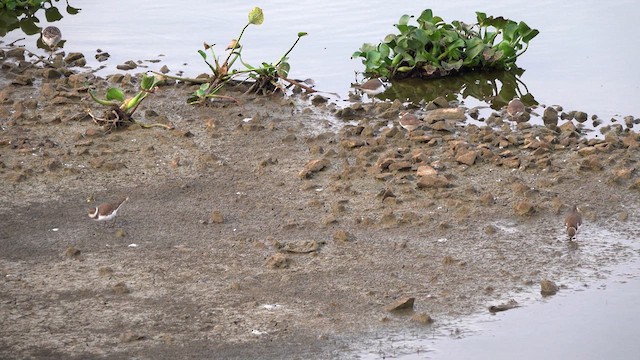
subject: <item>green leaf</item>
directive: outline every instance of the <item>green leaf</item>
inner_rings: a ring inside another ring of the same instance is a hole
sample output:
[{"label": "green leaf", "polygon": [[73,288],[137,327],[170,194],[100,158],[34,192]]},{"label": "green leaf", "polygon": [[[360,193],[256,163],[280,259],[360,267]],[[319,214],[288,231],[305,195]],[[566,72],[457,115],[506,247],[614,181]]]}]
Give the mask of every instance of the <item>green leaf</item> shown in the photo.
[{"label": "green leaf", "polygon": [[20,27],[23,32],[27,35],[32,35],[37,34],[40,32],[40,28],[35,24],[34,17],[30,17],[28,18],[24,18],[20,20]]},{"label": "green leaf", "polygon": [[539,30],[534,29],[532,30],[526,34],[523,34],[522,42],[529,44],[528,43],[539,34]]},{"label": "green leaf", "polygon": [[111,87],[107,90],[106,95],[106,99],[109,100],[113,100],[124,101],[124,94],[122,90],[118,88],[112,87]]},{"label": "green leaf", "polygon": [[406,15],[401,16],[399,20],[397,25],[404,26],[402,25],[407,25],[411,17],[411,16],[404,14]]},{"label": "green leaf", "polygon": [[67,4],[66,11],[68,14],[73,15],[78,14],[81,9],[79,8],[75,8]]},{"label": "green leaf", "polygon": [[62,19],[62,16],[60,12],[57,8],[52,6],[46,9],[45,10],[45,16],[48,22],[53,22],[58,21]]},{"label": "green leaf", "polygon": [[249,23],[252,24],[256,25],[260,25],[264,22],[264,17],[262,9],[258,7],[255,7],[251,9],[251,10],[248,17],[249,19]]},{"label": "green leaf", "polygon": [[198,50],[198,52],[202,57],[205,61],[207,58],[207,54],[202,50]]},{"label": "green leaf", "polygon": [[290,66],[289,63],[285,62],[281,62],[278,67],[277,70],[277,74],[282,78],[287,78],[290,70]]},{"label": "green leaf", "polygon": [[143,75],[142,78],[140,87],[145,90],[150,91],[156,85],[155,80],[155,76],[151,76]]},{"label": "green leaf", "polygon": [[300,37],[306,36],[309,34],[306,32],[298,32],[297,36]]}]

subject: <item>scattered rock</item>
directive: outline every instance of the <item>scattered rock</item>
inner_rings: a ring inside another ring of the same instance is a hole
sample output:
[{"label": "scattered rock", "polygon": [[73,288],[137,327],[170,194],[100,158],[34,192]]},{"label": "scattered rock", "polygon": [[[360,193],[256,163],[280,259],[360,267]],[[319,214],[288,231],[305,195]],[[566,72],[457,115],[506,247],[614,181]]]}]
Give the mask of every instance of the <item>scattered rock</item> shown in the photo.
[{"label": "scattered rock", "polygon": [[324,246],[324,241],[306,240],[301,240],[291,243],[286,243],[281,247],[281,251],[292,253],[304,254],[318,251],[323,244]]},{"label": "scattered rock", "polygon": [[417,187],[420,189],[439,188],[443,188],[451,186],[451,184],[447,178],[443,176],[437,175],[428,175],[420,178],[417,182]]},{"label": "scattered rock", "polygon": [[414,305],[415,298],[410,296],[406,296],[401,298],[400,298],[387,305],[384,309],[389,312],[395,311],[406,310],[412,310]]},{"label": "scattered rock", "polygon": [[554,295],[558,292],[558,287],[555,282],[552,281],[547,279],[545,279],[540,281],[541,293],[542,296],[549,296]]},{"label": "scattered rock", "polygon": [[126,331],[120,335],[120,341],[124,343],[130,343],[136,341],[144,340],[146,338],[144,335],[140,335],[135,333],[131,331]]},{"label": "scattered rock", "polygon": [[535,206],[531,203],[530,202],[525,200],[526,201],[521,201],[516,204],[514,208],[516,214],[520,216],[529,216],[535,213]]},{"label": "scattered rock", "polygon": [[350,233],[344,230],[338,230],[334,233],[333,237],[334,241],[345,243],[348,242],[353,241],[355,240],[355,236],[354,236]]},{"label": "scattered rock", "polygon": [[218,224],[220,224],[224,223],[224,218],[222,214],[219,210],[213,210],[210,217],[211,223]]},{"label": "scattered rock", "polygon": [[81,251],[78,249],[72,246],[70,246],[70,247],[66,249],[65,254],[66,257],[75,258],[79,257],[81,255]]},{"label": "scattered rock", "polygon": [[138,66],[134,61],[130,60],[128,60],[123,64],[117,65],[116,68],[120,70],[124,70],[124,71],[136,69]]},{"label": "scattered rock", "polygon": [[493,314],[497,312],[506,311],[515,308],[519,307],[519,306],[518,302],[512,299],[506,303],[498,305],[491,306],[488,308],[489,312]]},{"label": "scattered rock", "polygon": [[131,292],[130,290],[124,282],[120,282],[112,286],[112,289],[114,293],[119,295],[128,294]]},{"label": "scattered rock", "polygon": [[300,179],[304,179],[312,177],[314,173],[318,172],[330,165],[330,161],[325,158],[323,159],[317,159],[309,161],[300,172],[298,175]]},{"label": "scattered rock", "polygon": [[478,155],[476,151],[471,150],[469,151],[464,152],[455,158],[458,163],[464,164],[470,166],[474,164]]},{"label": "scattered rock", "polygon": [[434,321],[431,316],[423,312],[420,312],[413,315],[412,314],[411,321],[423,325],[429,325],[433,323]]},{"label": "scattered rock", "polygon": [[280,253],[275,253],[270,256],[266,261],[265,265],[269,268],[274,269],[284,269],[289,267],[291,262],[289,258],[284,254]]}]

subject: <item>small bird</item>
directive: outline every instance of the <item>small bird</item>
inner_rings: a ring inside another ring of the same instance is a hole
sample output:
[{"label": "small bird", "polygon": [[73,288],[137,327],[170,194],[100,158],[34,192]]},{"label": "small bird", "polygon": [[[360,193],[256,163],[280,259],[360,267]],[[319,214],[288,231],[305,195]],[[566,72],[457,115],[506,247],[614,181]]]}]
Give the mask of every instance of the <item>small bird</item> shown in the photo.
[{"label": "small bird", "polygon": [[411,113],[405,112],[401,112],[399,115],[399,123],[403,128],[407,130],[409,135],[411,135],[411,132],[422,125],[423,121],[415,115]]},{"label": "small bird", "polygon": [[513,119],[517,119],[526,112],[525,106],[520,99],[516,98],[514,98],[508,103],[507,108],[507,114]]},{"label": "small bird", "polygon": [[42,35],[42,40],[49,48],[51,53],[50,55],[50,59],[62,37],[60,29],[54,26],[48,26],[42,30],[41,37]]},{"label": "small bird", "polygon": [[570,240],[574,239],[578,230],[579,226],[581,226],[582,222],[582,214],[579,208],[574,204],[571,211],[566,215],[565,220],[565,224],[566,230]]},{"label": "small bird", "polygon": [[115,222],[115,218],[118,211],[122,206],[130,198],[126,197],[119,200],[119,201],[112,203],[103,203],[96,207],[88,209],[88,216],[96,221],[104,221],[113,220],[112,226]]},{"label": "small bird", "polygon": [[385,91],[387,86],[385,83],[378,78],[373,78],[362,84],[352,84],[352,87],[357,89],[367,94],[372,100],[376,94],[377,95]]}]

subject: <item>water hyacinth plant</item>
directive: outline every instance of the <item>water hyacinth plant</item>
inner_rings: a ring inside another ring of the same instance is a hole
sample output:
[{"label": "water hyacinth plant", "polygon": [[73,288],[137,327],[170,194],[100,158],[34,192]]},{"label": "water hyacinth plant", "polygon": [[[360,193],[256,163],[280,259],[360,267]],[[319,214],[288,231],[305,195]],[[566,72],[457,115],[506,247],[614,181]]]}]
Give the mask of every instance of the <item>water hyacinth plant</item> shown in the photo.
[{"label": "water hyacinth plant", "polygon": [[440,77],[465,71],[492,69],[508,70],[514,67],[516,59],[526,51],[531,40],[540,33],[537,29],[531,29],[525,22],[517,22],[501,17],[493,17],[477,11],[477,23],[472,25],[457,21],[445,23],[442,18],[433,15],[432,10],[426,8],[416,20],[417,26],[409,23],[413,16],[403,15],[395,26],[399,30],[399,34],[388,34],[380,44],[363,44],[359,51],[353,53],[352,58],[361,58],[365,67],[364,74],[371,77],[403,78],[410,77],[420,77],[425,78]]},{"label": "water hyacinth plant", "polygon": [[110,107],[105,112],[103,117],[96,117],[90,111],[89,114],[98,125],[102,126],[107,133],[119,128],[125,128],[133,124],[139,124],[142,128],[159,127],[167,129],[172,129],[172,125],[158,124],[147,124],[138,122],[133,119],[133,114],[144,99],[149,95],[154,92],[157,86],[162,80],[155,77],[143,74],[140,84],[140,89],[135,96],[126,98],[122,89],[114,87],[107,88],[104,99],[100,99],[96,96],[95,91],[89,91],[91,98],[98,103]]},{"label": "water hyacinth plant", "polygon": [[[294,43],[284,55],[275,63],[262,62],[261,66],[253,66],[242,60],[242,38],[247,28],[251,25],[261,25],[265,19],[262,9],[254,6],[248,14],[248,21],[236,39],[232,39],[225,49],[226,55],[222,57],[217,55],[213,45],[204,42],[204,50],[199,50],[198,52],[211,71],[210,77],[203,79],[194,79],[163,75],[168,78],[194,83],[201,85],[188,100],[188,104],[204,104],[210,99],[218,99],[235,101],[235,99],[218,94],[220,90],[233,79],[239,78],[245,80],[250,78],[254,81],[248,91],[267,93],[279,91],[284,91],[284,86],[279,80],[303,88],[308,92],[315,92],[312,88],[288,78],[290,67],[287,56],[299,42],[300,38],[306,36],[307,32],[299,32]],[[233,68],[237,61],[243,65],[244,69]]]}]

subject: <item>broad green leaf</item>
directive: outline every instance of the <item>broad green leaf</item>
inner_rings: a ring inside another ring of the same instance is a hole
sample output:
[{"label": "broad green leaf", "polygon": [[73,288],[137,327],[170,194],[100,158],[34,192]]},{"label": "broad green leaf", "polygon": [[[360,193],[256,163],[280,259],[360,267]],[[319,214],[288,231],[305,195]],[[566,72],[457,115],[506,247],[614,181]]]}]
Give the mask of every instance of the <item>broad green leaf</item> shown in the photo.
[{"label": "broad green leaf", "polygon": [[251,9],[251,10],[248,17],[249,19],[249,23],[252,24],[256,25],[260,25],[264,22],[264,17],[262,9],[258,7],[255,7]]},{"label": "broad green leaf", "polygon": [[534,29],[529,32],[530,33],[524,34],[522,40],[523,42],[528,44],[531,40],[539,34],[539,30],[535,29]]},{"label": "broad green leaf", "polygon": [[124,101],[124,94],[122,90],[118,88],[112,87],[111,87],[107,90],[106,95],[106,99],[109,100],[113,100]]},{"label": "broad green leaf", "polygon": [[207,54],[202,50],[198,50],[198,52],[202,57],[202,58],[206,60],[207,58]]},{"label": "broad green leaf", "polygon": [[402,15],[399,20],[398,25],[401,26],[407,25],[411,17],[412,16],[406,15]]},{"label": "broad green leaf", "polygon": [[68,14],[73,15],[78,14],[78,12],[82,9],[78,8],[75,8],[67,4],[66,11]]},{"label": "broad green leaf", "polygon": [[277,69],[277,74],[282,78],[287,78],[290,70],[290,66],[289,63],[285,62],[281,62]]},{"label": "broad green leaf", "polygon": [[397,69],[398,72],[408,72],[414,69],[414,66],[402,66]]},{"label": "broad green leaf", "polygon": [[24,18],[20,20],[20,27],[23,32],[27,35],[32,35],[37,34],[40,32],[40,28],[35,24],[34,19],[37,19],[33,17],[27,17],[29,18]]},{"label": "broad green leaf", "polygon": [[308,33],[306,32],[298,32],[297,36],[299,37],[303,37],[308,35]]},{"label": "broad green leaf", "polygon": [[53,6],[46,9],[45,10],[45,16],[48,22],[53,22],[58,21],[62,19],[62,16],[60,12],[56,7]]}]

